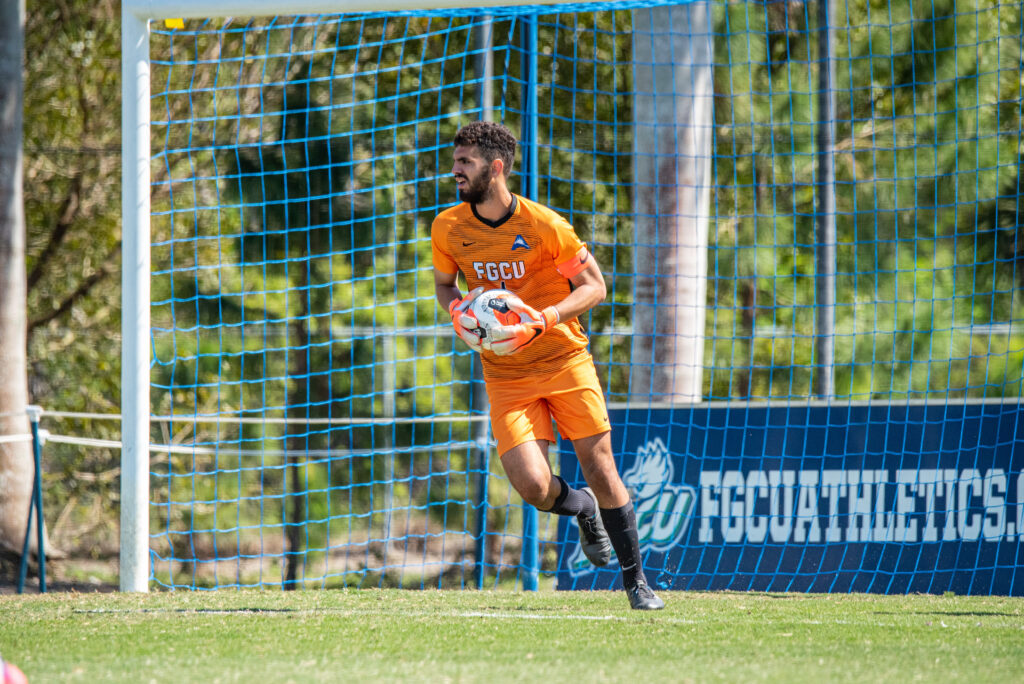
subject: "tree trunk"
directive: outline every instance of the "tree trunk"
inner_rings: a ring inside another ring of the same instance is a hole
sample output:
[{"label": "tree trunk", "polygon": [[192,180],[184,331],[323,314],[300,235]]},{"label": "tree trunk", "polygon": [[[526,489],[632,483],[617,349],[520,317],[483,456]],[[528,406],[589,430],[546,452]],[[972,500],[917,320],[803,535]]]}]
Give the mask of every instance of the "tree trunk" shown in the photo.
[{"label": "tree trunk", "polygon": [[635,245],[634,252],[635,287],[630,390],[632,403],[689,403],[701,401],[703,362],[712,127],[713,57],[709,2],[634,11],[633,49],[635,81],[634,122]]},{"label": "tree trunk", "polygon": [[[24,411],[28,401],[26,353],[26,312],[25,231],[23,200],[22,149],[23,65],[25,10],[24,0],[0,2],[0,435],[29,434],[30,427]],[[0,551],[20,555],[28,521],[33,475],[33,461],[30,441],[0,444]],[[36,540],[32,534],[29,547],[35,552]]]}]

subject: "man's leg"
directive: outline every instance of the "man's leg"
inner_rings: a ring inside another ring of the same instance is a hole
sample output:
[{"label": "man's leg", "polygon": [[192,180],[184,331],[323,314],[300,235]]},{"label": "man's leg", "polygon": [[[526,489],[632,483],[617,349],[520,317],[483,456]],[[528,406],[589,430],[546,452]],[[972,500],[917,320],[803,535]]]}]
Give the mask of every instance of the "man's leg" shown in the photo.
[{"label": "man's leg", "polygon": [[610,431],[572,441],[584,476],[596,496],[604,526],[619,560],[624,585],[632,608],[649,610],[663,608],[664,604],[653,592],[648,585],[642,568],[635,512],[627,491],[616,469],[611,443]]},{"label": "man's leg", "polygon": [[548,458],[548,440],[537,440],[520,444],[501,455],[502,465],[512,485],[525,501],[541,510],[564,516],[576,516],[581,536],[581,545],[586,556],[596,566],[606,566],[611,560],[612,546],[603,525],[595,495],[588,489],[579,490],[571,488],[561,477],[552,474]]},{"label": "man's leg", "polygon": [[540,510],[563,515],[595,515],[597,511],[594,499],[579,490],[572,489],[562,479],[552,474],[548,458],[548,440],[536,440],[517,445],[500,456],[503,467],[512,485],[524,500]]}]

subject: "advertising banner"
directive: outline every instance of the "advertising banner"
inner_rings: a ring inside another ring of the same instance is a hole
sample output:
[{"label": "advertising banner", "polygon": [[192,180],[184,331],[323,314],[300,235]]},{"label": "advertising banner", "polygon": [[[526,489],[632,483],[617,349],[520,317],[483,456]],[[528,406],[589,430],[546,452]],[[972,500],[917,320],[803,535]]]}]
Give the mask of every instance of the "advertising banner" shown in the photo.
[{"label": "advertising banner", "polygon": [[[671,589],[905,593],[936,593],[1024,595],[1024,423],[1019,402],[755,405],[611,410],[613,443],[621,475],[634,501],[647,579],[656,587]],[[621,587],[617,563],[598,570],[589,564],[579,548],[576,522],[562,517],[559,528],[560,551],[557,584],[559,590]],[[561,475],[576,487],[584,484],[571,442],[560,444]]]}]

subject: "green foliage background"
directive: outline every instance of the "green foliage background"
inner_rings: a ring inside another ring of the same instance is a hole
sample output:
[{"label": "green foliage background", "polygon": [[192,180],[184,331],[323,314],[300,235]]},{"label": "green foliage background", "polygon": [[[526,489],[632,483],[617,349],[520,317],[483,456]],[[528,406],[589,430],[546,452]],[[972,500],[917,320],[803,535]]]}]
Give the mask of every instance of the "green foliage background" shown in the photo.
[{"label": "green foliage background", "polygon": [[[387,424],[387,418],[460,416],[470,409],[472,358],[447,336],[432,293],[429,221],[455,198],[447,177],[451,133],[481,113],[472,68],[475,51],[471,16],[188,21],[184,32],[153,27],[153,321],[155,442],[201,446],[154,462],[154,548],[192,562],[168,566],[166,582],[193,581],[209,555],[230,560],[224,576],[232,578],[243,558],[262,556],[264,539],[241,531],[258,525],[310,568],[356,538],[368,547],[388,533],[380,501],[404,501],[405,524],[417,519],[424,541],[471,525],[471,426],[465,422]],[[1019,397],[1024,357],[1021,305],[1021,12],[1013,4],[960,8],[953,0],[894,2],[840,3],[837,19],[837,193],[836,396],[840,401]],[[704,384],[706,400],[805,399],[812,394],[815,300],[816,8],[812,2],[714,2],[714,147]],[[115,412],[119,404],[119,146],[118,9],[115,3],[71,1],[30,6],[26,100],[30,293],[33,400],[51,410]],[[568,217],[603,265],[611,295],[586,321],[610,400],[627,396],[633,276],[631,13],[546,14],[539,19],[540,199]],[[48,470],[56,540],[101,556],[114,547],[117,452],[49,446]],[[520,20],[495,18],[496,116],[517,131],[523,107]],[[517,513],[503,481],[493,476],[492,530],[514,527]],[[117,424],[82,419],[52,429],[115,438]],[[177,422],[195,415],[265,419],[239,424]],[[344,570],[338,581],[376,581],[376,575]],[[385,419],[328,427],[317,419]],[[257,583],[284,570],[261,564]],[[394,489],[380,483],[384,474],[398,476]]]}]

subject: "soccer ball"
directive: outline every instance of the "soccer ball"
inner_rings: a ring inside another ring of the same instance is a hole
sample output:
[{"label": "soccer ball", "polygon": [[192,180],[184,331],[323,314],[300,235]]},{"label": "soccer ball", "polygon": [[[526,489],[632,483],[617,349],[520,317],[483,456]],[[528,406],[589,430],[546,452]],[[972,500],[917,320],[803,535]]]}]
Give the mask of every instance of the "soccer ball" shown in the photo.
[{"label": "soccer ball", "polygon": [[518,313],[510,309],[509,302],[523,303],[518,296],[508,290],[500,289],[494,289],[483,292],[474,299],[470,307],[479,324],[481,338],[486,340],[490,331],[497,327],[519,324],[523,319]]}]

